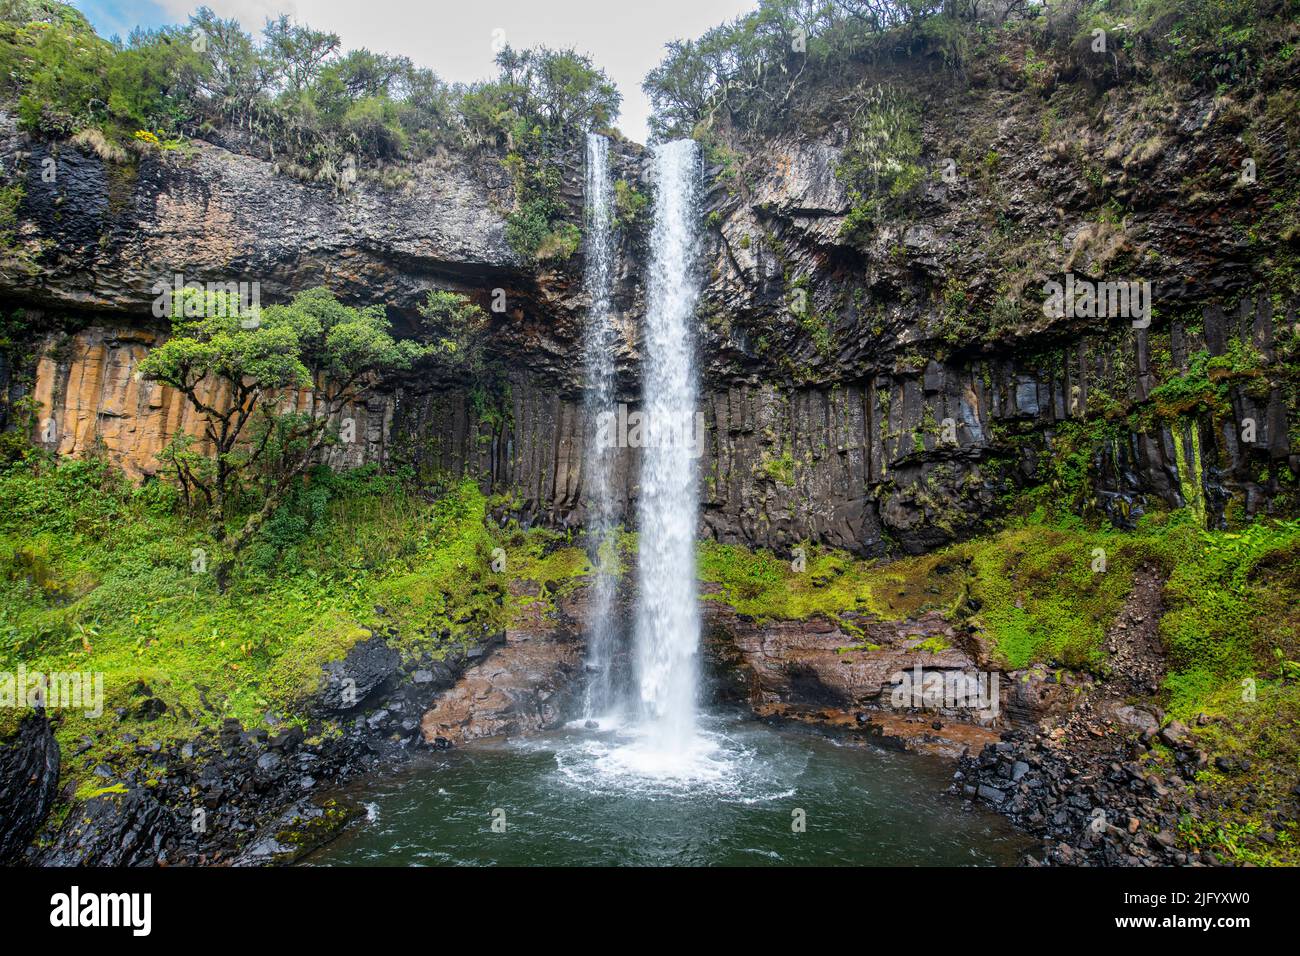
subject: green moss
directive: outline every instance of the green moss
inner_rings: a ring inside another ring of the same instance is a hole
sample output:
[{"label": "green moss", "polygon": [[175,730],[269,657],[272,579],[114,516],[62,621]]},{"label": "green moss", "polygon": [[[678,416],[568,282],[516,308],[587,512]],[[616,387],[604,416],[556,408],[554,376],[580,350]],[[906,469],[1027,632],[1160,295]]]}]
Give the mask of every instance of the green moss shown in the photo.
[{"label": "green moss", "polygon": [[980,629],[1003,666],[1015,669],[1038,663],[1101,671],[1106,669],[1105,634],[1128,596],[1135,571],[1145,564],[1165,569],[1168,576],[1160,635],[1168,650],[1170,670],[1165,689],[1172,711],[1191,713],[1207,696],[1248,676],[1277,674],[1300,657],[1300,615],[1293,604],[1300,587],[1300,522],[1257,523],[1244,533],[1203,531],[1194,514],[1186,511],[1144,520],[1136,533],[1084,528],[1078,522],[1050,523],[1038,513],[1004,530],[921,556],[882,564],[857,560],[844,553],[805,546],[803,567],[769,553],[713,543],[700,545],[700,580],[714,586],[712,597],[757,620],[827,618],[851,628],[854,613],[892,621],[934,610]]},{"label": "green moss", "polygon": [[950,643],[942,637],[938,636],[932,636],[922,641],[915,645],[915,649],[929,653],[936,654],[948,649],[951,647]]},{"label": "green moss", "polygon": [[[1228,861],[1249,866],[1300,865],[1300,825],[1293,816],[1294,788],[1300,784],[1300,683],[1268,681],[1257,684],[1253,699],[1245,699],[1240,687],[1226,686],[1201,698],[1198,712],[1208,716],[1204,726],[1194,726],[1198,745],[1217,757],[1197,776],[1197,786],[1207,792],[1215,811],[1212,816],[1201,818],[1184,817],[1179,824],[1179,838],[1194,851],[1209,849]],[[1226,758],[1227,769],[1220,769],[1218,757]]]},{"label": "green moss", "polygon": [[[1197,426],[1193,423],[1184,427],[1174,427],[1171,431],[1175,447],[1179,489],[1184,503],[1192,512],[1200,523],[1205,521],[1205,505],[1201,482],[1201,463],[1199,434]],[[1184,439],[1184,430],[1188,438]]]},{"label": "green moss", "polygon": [[883,649],[883,645],[876,644],[871,642],[864,642],[835,649],[837,654],[843,654],[855,652],[873,652]]},{"label": "green moss", "polygon": [[[973,572],[970,594],[978,608],[973,619],[986,630],[1002,663],[1011,668],[1023,668],[1032,663],[1063,664],[1074,668],[1100,669],[1105,665],[1104,633],[1120,608],[1131,585],[1135,554],[1119,535],[1055,529],[1031,522],[1023,527],[958,546],[969,555]],[[1105,571],[1094,571],[1099,547],[1104,553]]]},{"label": "green moss", "polygon": [[127,793],[127,787],[122,783],[118,782],[108,786],[96,786],[84,784],[76,789],[76,800],[83,801],[106,795],[121,795]]},{"label": "green moss", "polygon": [[1161,637],[1167,649],[1170,673],[1166,685],[1172,711],[1189,717],[1204,701],[1225,686],[1239,693],[1242,679],[1263,679],[1283,673],[1282,662],[1300,659],[1300,614],[1294,597],[1300,589],[1300,521],[1258,522],[1239,532],[1204,532],[1197,523],[1180,515],[1143,526],[1171,573],[1165,587],[1166,610],[1161,622]]},{"label": "green moss", "polygon": [[20,180],[0,188],[0,258],[5,259],[17,258],[21,255],[17,247],[17,237],[16,232],[19,218],[18,214],[25,197],[25,183]]},{"label": "green moss", "polygon": [[619,179],[614,182],[616,221],[617,226],[626,228],[638,222],[642,216],[649,202],[649,197],[625,180]]},{"label": "green moss", "polygon": [[[553,613],[557,599],[571,593],[588,579],[594,570],[587,552],[568,542],[566,537],[551,531],[538,529],[526,535],[518,535],[513,539],[507,552],[513,578],[526,585],[522,594],[510,596],[510,612],[512,617],[536,604],[541,604],[544,613]],[[635,537],[621,534],[606,543],[600,557],[611,573],[621,575],[627,571],[630,551],[635,549]]]},{"label": "green moss", "polygon": [[770,553],[710,542],[700,545],[698,564],[700,580],[717,588],[710,598],[725,601],[741,613],[759,620],[798,620],[819,616],[836,621],[852,633],[859,629],[846,616],[851,612],[894,621],[933,608],[950,611],[964,597],[962,575],[944,553],[883,564],[858,560],[842,551],[802,545],[803,560],[783,560]]},{"label": "green moss", "polygon": [[266,681],[271,692],[277,699],[290,702],[307,698],[318,689],[324,664],[343,659],[354,645],[372,637],[371,631],[346,618],[324,617],[287,644],[274,663],[268,669]]},{"label": "green moss", "polygon": [[[228,716],[255,727],[269,710],[292,720],[302,697],[315,687],[322,666],[380,627],[395,627],[394,642],[403,653],[431,652],[505,626],[512,609],[507,597],[513,570],[493,571],[494,549],[531,549],[535,535],[486,523],[487,501],[473,480],[446,485],[431,503],[405,489],[400,480],[365,471],[349,476],[316,475],[312,485],[332,493],[313,502],[321,517],[296,537],[257,543],[224,592],[190,564],[195,547],[214,548],[200,521],[175,510],[175,499],[157,482],[134,489],[100,461],[66,461],[61,464],[0,470],[0,670],[78,671],[103,673],[106,718],[63,710],[57,736],[68,754],[84,734],[95,742],[89,752],[65,759],[64,774],[80,781],[106,756],[134,760],[133,748],[118,744],[119,731],[132,730],[145,740],[182,740]],[[517,570],[555,578],[572,551]],[[168,706],[163,716],[149,720],[139,704],[154,696]]]},{"label": "green moss", "polygon": [[794,476],[794,462],[791,454],[787,449],[780,457],[765,459],[762,463],[762,471],[769,479],[786,487],[793,487],[795,483]]}]

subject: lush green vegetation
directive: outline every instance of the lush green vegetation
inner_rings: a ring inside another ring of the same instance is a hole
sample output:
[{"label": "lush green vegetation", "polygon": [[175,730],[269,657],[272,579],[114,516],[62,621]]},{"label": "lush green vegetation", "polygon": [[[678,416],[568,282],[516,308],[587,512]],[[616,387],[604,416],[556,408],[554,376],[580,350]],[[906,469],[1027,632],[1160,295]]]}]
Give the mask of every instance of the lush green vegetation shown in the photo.
[{"label": "lush green vegetation", "polygon": [[[275,509],[222,590],[195,551],[210,546],[203,524],[186,514],[175,485],[155,480],[136,488],[100,459],[54,462],[36,454],[0,474],[0,670],[103,672],[107,709],[125,713],[111,732],[79,711],[60,711],[59,737],[67,746],[90,734],[96,746],[64,767],[74,777],[84,776],[109,747],[131,752],[117,737],[129,729],[153,739],[184,738],[229,716],[257,727],[268,712],[293,720],[319,679],[320,667],[378,628],[393,627],[402,653],[439,655],[453,645],[500,629],[526,605],[545,602],[590,571],[584,553],[550,534],[485,521],[491,502],[471,480],[418,489],[405,475],[385,475],[370,467],[339,475],[320,467]],[[166,702],[167,712],[156,719],[140,706],[150,696]],[[5,708],[0,736],[10,730],[22,711]]]},{"label": "lush green vegetation", "polygon": [[923,23],[949,5],[939,0],[850,0],[831,3],[824,0],[760,0],[758,10],[712,29],[698,39],[670,42],[665,60],[648,75],[643,85],[654,106],[653,129],[662,136],[690,135],[697,125],[753,129],[777,120],[791,107],[799,104],[795,93],[841,70],[848,61],[865,54],[871,41],[896,28]]},{"label": "lush green vegetation", "polygon": [[[1104,636],[1128,595],[1135,570],[1144,565],[1158,568],[1165,578],[1159,636],[1166,649],[1168,672],[1159,700],[1169,714],[1190,722],[1208,753],[1229,759],[1226,771],[1215,761],[1198,778],[1221,809],[1210,819],[1183,819],[1179,838],[1193,849],[1211,848],[1223,858],[1258,865],[1300,863],[1300,846],[1288,821],[1300,770],[1300,612],[1294,599],[1300,591],[1300,521],[1258,521],[1240,532],[1207,531],[1189,510],[1151,517],[1134,532],[1085,527],[1077,518],[1049,514],[1040,508],[1004,529],[923,556],[886,563],[861,562],[844,553],[804,546],[803,564],[734,546],[707,544],[701,548],[700,574],[712,595],[757,620],[824,617],[857,636],[862,615],[896,620],[933,610],[971,629],[1004,667],[1071,666],[1104,673],[1109,665]],[[852,648],[868,653],[881,648],[857,642]],[[1254,838],[1265,831],[1277,834],[1270,843]]]},{"label": "lush green vegetation", "polygon": [[[299,479],[327,445],[356,440],[338,418],[346,408],[360,404],[377,381],[434,356],[456,362],[473,360],[485,319],[481,309],[454,293],[432,292],[422,310],[434,339],[428,343],[393,339],[383,306],[348,307],[324,287],[301,292],[285,305],[251,309],[230,293],[188,287],[171,296],[172,335],[143,359],[138,370],[144,378],[175,388],[202,418],[208,454],[198,452],[196,436],[178,432],[160,457],[179,487],[186,507],[204,507],[222,552],[215,569],[218,582],[224,583],[232,559],[250,542],[287,493],[299,489]],[[238,497],[254,496],[261,504],[235,530],[225,525]],[[283,411],[284,394],[308,388],[316,398],[310,411]]]},{"label": "lush green vegetation", "polygon": [[859,614],[895,620],[931,609],[968,623],[987,639],[996,658],[1009,669],[1039,664],[1106,671],[1105,634],[1129,594],[1135,570],[1147,564],[1167,574],[1161,637],[1167,649],[1170,671],[1165,688],[1170,710],[1193,717],[1216,694],[1250,677],[1262,682],[1296,676],[1294,662],[1300,658],[1300,614],[1292,604],[1300,582],[1300,521],[1261,521],[1240,532],[1208,532],[1186,511],[1146,518],[1135,532],[1086,527],[1077,519],[1047,516],[1041,509],[1001,530],[922,556],[881,564],[854,560],[848,554],[804,546],[804,566],[736,546],[708,544],[701,547],[700,578],[717,586],[716,597],[755,619],[801,619],[817,615],[836,621],[852,634]]},{"label": "lush green vegetation", "polygon": [[876,85],[867,92],[849,122],[850,138],[836,173],[844,182],[852,208],[842,227],[845,237],[861,246],[865,245],[873,229],[889,216],[890,211],[915,193],[928,174],[921,164],[920,113],[917,105],[894,89]]},{"label": "lush green vegetation", "polygon": [[[1183,817],[1179,825],[1179,836],[1191,849],[1213,849],[1221,858],[1245,865],[1300,865],[1300,837],[1293,811],[1294,791],[1300,780],[1300,689],[1293,670],[1290,681],[1259,685],[1253,698],[1247,700],[1240,687],[1226,686],[1203,701],[1209,721],[1197,731],[1200,743],[1217,758],[1198,775],[1198,783],[1214,795],[1216,810],[1212,818]],[[1269,839],[1259,839],[1266,831],[1273,831]],[[1219,763],[1219,756],[1228,760],[1226,768]]]},{"label": "lush green vegetation", "polygon": [[565,219],[567,209],[559,197],[563,156],[577,130],[609,128],[622,98],[610,80],[585,57],[572,51],[535,50],[515,51],[506,46],[498,55],[499,80],[471,89],[460,102],[468,129],[507,152],[504,161],[513,174],[517,203],[507,219],[507,240],[516,252],[528,259],[566,259],[580,247],[580,227]]},{"label": "lush green vegetation", "polygon": [[1003,30],[1033,44],[1024,58],[1028,80],[1041,82],[1048,65],[1040,48],[1051,48],[1063,57],[1091,42],[1094,28],[1113,32],[1113,58],[1105,67],[1140,58],[1167,61],[1206,88],[1249,83],[1277,57],[1290,58],[1286,25],[1297,6],[1292,0],[1109,0],[1006,4],[1003,17],[976,0],[760,0],[759,9],[708,31],[698,39],[669,43],[667,56],[642,84],[655,107],[654,129],[663,136],[688,135],[710,129],[760,131],[790,121],[791,113],[804,107],[807,91],[827,84],[845,89],[861,79],[863,67],[899,53],[936,55],[957,72],[987,44],[991,33]]},{"label": "lush green vegetation", "polygon": [[[231,715],[254,727],[269,713],[295,720],[322,667],[378,628],[390,628],[402,653],[439,655],[458,642],[504,627],[514,616],[574,589],[592,570],[586,554],[559,534],[486,520],[511,502],[487,499],[472,480],[417,487],[406,474],[385,475],[370,467],[340,475],[318,466],[285,497],[259,531],[223,589],[195,563],[196,550],[209,542],[203,523],[188,515],[177,484],[156,480],[135,488],[100,459],[54,462],[35,452],[0,475],[0,670],[103,671],[108,708],[123,713],[112,734],[78,711],[60,712],[59,737],[70,746],[87,734],[94,746],[67,763],[67,774],[89,787],[91,768],[109,751],[132,752],[119,733],[184,738]],[[700,575],[712,596],[759,620],[824,616],[856,635],[864,618],[897,620],[932,610],[972,628],[1006,667],[1038,663],[1106,671],[1104,637],[1141,565],[1157,566],[1167,577],[1160,634],[1170,657],[1164,696],[1169,711],[1187,719],[1205,712],[1230,752],[1281,752],[1289,746],[1280,735],[1297,720],[1295,682],[1300,675],[1300,614],[1292,600],[1300,585],[1300,522],[1259,521],[1241,532],[1206,532],[1185,511],[1152,517],[1132,533],[1085,527],[1078,519],[1051,516],[1040,509],[993,533],[922,556],[886,563],[857,560],[844,553],[804,545],[801,561],[709,542],[700,546]],[[1222,847],[1233,843],[1232,831],[1189,825],[1187,838]],[[636,550],[634,535],[620,541],[619,563]],[[168,705],[158,717],[143,703],[156,697]],[[1244,811],[1235,825],[1249,830],[1258,820]],[[1247,679],[1254,700],[1242,703]]]}]

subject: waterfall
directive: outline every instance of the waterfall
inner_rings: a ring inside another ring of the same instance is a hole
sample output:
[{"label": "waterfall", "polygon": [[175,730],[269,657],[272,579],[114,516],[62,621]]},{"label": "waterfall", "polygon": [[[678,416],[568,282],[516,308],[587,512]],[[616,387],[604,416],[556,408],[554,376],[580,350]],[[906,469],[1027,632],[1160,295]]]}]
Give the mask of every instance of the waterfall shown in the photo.
[{"label": "waterfall", "polygon": [[584,344],[586,387],[584,406],[587,431],[584,465],[587,500],[586,530],[595,573],[591,590],[587,656],[588,682],[584,704],[584,717],[590,719],[607,713],[613,704],[611,672],[615,634],[613,615],[617,565],[615,549],[612,473],[616,448],[597,440],[599,417],[614,412],[616,377],[614,359],[616,341],[611,312],[611,291],[614,253],[612,219],[612,188],[608,162],[608,140],[602,135],[587,134],[585,200],[587,218],[584,287],[590,301]]},{"label": "waterfall", "polygon": [[663,755],[685,755],[694,744],[699,632],[695,554],[697,507],[695,428],[696,394],[693,324],[699,291],[696,261],[698,154],[695,142],[683,139],[654,147],[655,211],[644,335],[642,465],[638,503],[638,601],[635,632],[637,677],[643,723],[651,749]]}]

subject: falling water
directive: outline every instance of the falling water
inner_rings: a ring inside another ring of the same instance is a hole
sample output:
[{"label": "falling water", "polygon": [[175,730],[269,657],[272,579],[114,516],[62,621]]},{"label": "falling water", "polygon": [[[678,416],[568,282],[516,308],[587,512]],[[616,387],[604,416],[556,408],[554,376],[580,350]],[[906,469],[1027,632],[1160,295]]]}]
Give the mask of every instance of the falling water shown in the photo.
[{"label": "falling water", "polygon": [[654,147],[656,198],[644,340],[643,390],[644,394],[643,451],[638,508],[639,537],[636,660],[641,709],[649,752],[664,758],[685,757],[695,744],[697,661],[700,623],[696,601],[695,538],[697,515],[696,459],[688,436],[694,435],[696,395],[693,325],[698,289],[696,258],[698,152],[693,140],[664,143]]},{"label": "falling water", "polygon": [[587,535],[596,570],[591,595],[587,664],[589,672],[583,717],[590,719],[603,715],[612,707],[611,668],[614,639],[613,608],[616,577],[608,564],[614,559],[614,512],[612,473],[615,449],[596,440],[599,415],[613,413],[615,396],[614,335],[611,308],[611,281],[613,265],[612,192],[608,161],[608,139],[596,134],[588,134],[585,197],[588,221],[584,284],[590,303],[584,341],[586,386],[585,398],[586,438]]}]

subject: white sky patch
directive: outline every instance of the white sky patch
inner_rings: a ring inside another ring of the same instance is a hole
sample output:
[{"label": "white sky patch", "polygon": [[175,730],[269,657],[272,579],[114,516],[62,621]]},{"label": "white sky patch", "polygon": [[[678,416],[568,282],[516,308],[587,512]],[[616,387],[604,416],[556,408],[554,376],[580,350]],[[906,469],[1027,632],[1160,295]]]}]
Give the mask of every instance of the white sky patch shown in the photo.
[{"label": "white sky patch", "polygon": [[[711,27],[757,8],[756,0],[476,0],[243,0],[205,0],[219,16],[238,18],[245,30],[259,34],[267,17],[284,13],[314,28],[338,33],[345,48],[367,48],[373,51],[409,56],[417,65],[434,69],[447,82],[470,82],[494,75],[492,41],[494,29],[504,30],[505,41],[519,49],[543,44],[557,49],[571,47],[589,55],[614,80],[624,98],[618,126],[628,137],[640,142],[646,141],[649,103],[639,87],[646,73],[661,61],[665,44],[672,40],[697,37]],[[184,22],[195,8],[204,4],[187,0],[154,0],[172,23]],[[115,0],[114,13],[125,18],[133,6],[141,6],[140,21],[153,26],[141,0]]]}]

